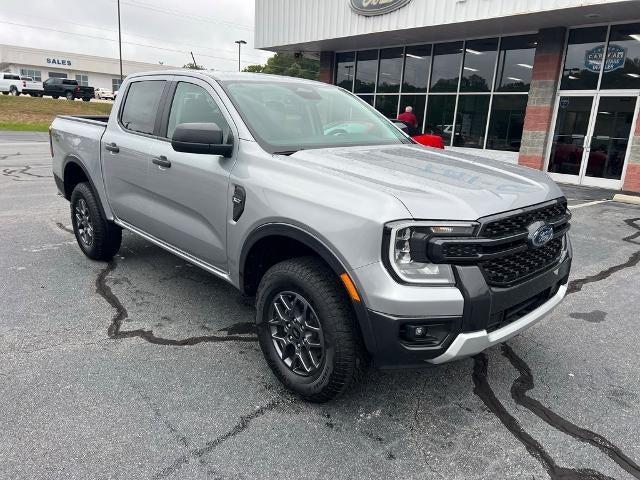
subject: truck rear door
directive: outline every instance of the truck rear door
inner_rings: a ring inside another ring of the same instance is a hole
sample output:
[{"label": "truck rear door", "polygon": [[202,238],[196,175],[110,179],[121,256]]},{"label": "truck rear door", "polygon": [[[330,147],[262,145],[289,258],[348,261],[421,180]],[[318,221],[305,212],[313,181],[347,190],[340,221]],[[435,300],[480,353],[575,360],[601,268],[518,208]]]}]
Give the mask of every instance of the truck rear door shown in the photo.
[{"label": "truck rear door", "polygon": [[177,125],[185,123],[216,123],[223,131],[226,139],[230,133],[233,123],[214,89],[204,81],[187,77],[175,76],[171,86],[162,118],[158,137],[150,140],[150,151],[151,160],[148,189],[155,200],[150,206],[151,226],[149,231],[152,235],[190,254],[223,271],[228,271],[226,248],[226,235],[228,204],[230,198],[229,177],[236,157],[226,158],[217,155],[177,152],[173,150],[170,141]]},{"label": "truck rear door", "polygon": [[156,122],[159,116],[165,89],[168,85],[168,77],[149,76],[137,78],[129,84],[117,111],[112,114],[101,144],[101,153],[104,181],[111,208],[118,219],[144,232],[151,230],[153,224],[150,217],[152,204],[158,200],[149,189],[148,175],[150,162],[149,144],[156,134]]}]

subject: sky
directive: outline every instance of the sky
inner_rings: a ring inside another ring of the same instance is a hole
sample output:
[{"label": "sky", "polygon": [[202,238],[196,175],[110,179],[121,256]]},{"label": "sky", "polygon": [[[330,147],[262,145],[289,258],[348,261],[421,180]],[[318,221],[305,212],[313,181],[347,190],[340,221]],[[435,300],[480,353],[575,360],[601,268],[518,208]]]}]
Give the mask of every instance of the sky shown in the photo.
[{"label": "sky", "polygon": [[[248,41],[242,48],[242,66],[266,62],[271,53],[253,49],[254,0],[120,0],[123,48],[123,59],[181,67],[192,60],[189,52],[193,51],[197,63],[206,68],[220,70],[237,70],[238,53],[235,39]],[[0,44],[46,49],[54,53],[67,52],[118,58],[117,30],[117,0],[66,0],[62,2],[49,0],[0,0]]]}]

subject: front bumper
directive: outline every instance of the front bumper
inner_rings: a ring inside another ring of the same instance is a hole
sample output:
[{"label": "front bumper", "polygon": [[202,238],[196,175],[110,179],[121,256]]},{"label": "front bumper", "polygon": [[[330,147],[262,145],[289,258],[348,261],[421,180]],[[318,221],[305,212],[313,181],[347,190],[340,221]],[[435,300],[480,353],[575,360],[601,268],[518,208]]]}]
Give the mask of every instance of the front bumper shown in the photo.
[{"label": "front bumper", "polygon": [[[439,364],[473,355],[493,345],[503,342],[527,329],[542,319],[560,303],[566,292],[572,254],[569,241],[568,250],[562,261],[550,269],[513,287],[493,287],[488,285],[478,266],[454,266],[457,280],[457,287],[415,287],[396,283],[386,272],[384,279],[376,266],[370,266],[363,271],[356,270],[361,289],[366,296],[367,309],[361,308],[358,314],[364,339],[375,365],[381,368],[416,367],[432,364]],[[406,339],[407,328],[422,326],[435,333],[429,342],[413,342]]]}]

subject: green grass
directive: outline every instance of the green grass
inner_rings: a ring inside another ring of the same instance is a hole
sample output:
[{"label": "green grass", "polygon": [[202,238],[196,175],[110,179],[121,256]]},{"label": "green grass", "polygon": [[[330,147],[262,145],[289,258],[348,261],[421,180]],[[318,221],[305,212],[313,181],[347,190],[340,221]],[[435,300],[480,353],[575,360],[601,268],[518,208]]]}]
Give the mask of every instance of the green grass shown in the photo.
[{"label": "green grass", "polygon": [[112,104],[107,103],[59,100],[48,98],[36,98],[25,96],[16,97],[0,95],[0,130],[25,131],[47,131],[49,125],[57,115],[109,115]]}]

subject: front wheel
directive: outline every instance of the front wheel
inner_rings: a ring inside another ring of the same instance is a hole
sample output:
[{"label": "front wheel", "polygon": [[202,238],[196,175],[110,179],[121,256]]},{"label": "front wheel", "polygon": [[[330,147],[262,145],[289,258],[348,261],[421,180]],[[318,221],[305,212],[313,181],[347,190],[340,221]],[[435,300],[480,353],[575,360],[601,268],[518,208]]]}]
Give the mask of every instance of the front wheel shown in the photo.
[{"label": "front wheel", "polygon": [[97,199],[88,183],[80,183],[74,188],[71,198],[71,217],[73,229],[78,243],[84,254],[91,259],[108,261],[113,258],[120,248],[122,235],[122,229],[106,219],[103,215]]},{"label": "front wheel", "polygon": [[15,96],[19,96],[20,94],[15,86],[11,86],[9,91],[10,95]]},{"label": "front wheel", "polygon": [[60,97],[57,95],[52,95],[53,100],[54,99],[58,99]]},{"label": "front wheel", "polygon": [[71,101],[74,100],[74,96],[72,92],[67,92],[66,95],[66,99]]},{"label": "front wheel", "polygon": [[86,102],[89,102],[90,101],[90,97],[83,97],[82,100]]},{"label": "front wheel", "polygon": [[277,264],[268,270],[261,280],[257,296],[257,328],[260,345],[268,365],[285,387],[309,401],[316,402],[326,402],[340,395],[358,380],[366,365],[366,357],[347,295],[338,278],[322,261],[314,257],[300,257]]}]

